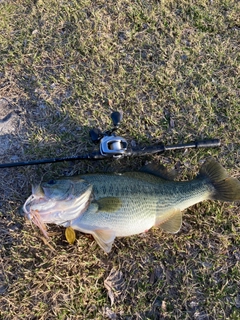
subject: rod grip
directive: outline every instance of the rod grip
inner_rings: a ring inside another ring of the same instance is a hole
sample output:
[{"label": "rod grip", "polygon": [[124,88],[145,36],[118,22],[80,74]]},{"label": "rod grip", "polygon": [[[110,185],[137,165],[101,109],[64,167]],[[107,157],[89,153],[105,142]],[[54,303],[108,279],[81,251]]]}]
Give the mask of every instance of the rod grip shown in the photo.
[{"label": "rod grip", "polygon": [[196,148],[206,148],[217,147],[221,146],[221,143],[219,139],[209,139],[211,140],[196,141]]}]

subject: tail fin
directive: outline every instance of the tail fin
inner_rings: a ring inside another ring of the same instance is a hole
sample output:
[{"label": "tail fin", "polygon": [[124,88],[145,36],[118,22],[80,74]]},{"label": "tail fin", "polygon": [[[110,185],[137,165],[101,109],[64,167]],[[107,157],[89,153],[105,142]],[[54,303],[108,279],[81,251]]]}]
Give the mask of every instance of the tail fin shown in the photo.
[{"label": "tail fin", "polygon": [[205,162],[200,170],[200,176],[207,178],[211,183],[214,186],[215,190],[211,198],[211,199],[231,202],[232,201],[236,201],[240,200],[240,182],[238,179],[230,177],[227,172],[217,161],[212,158],[210,158]]}]

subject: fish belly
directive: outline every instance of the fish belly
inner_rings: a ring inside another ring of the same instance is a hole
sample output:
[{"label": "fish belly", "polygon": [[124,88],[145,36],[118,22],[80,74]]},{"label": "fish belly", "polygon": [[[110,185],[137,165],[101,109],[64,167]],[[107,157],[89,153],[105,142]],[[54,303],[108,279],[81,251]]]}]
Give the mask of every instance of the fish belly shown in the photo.
[{"label": "fish belly", "polygon": [[88,210],[79,217],[71,222],[71,227],[80,231],[87,230],[93,231],[99,229],[109,229],[113,231],[116,237],[128,236],[145,232],[149,230],[155,223],[156,217],[156,204],[150,204],[143,201],[136,201],[132,198],[133,199],[125,199],[123,200],[121,209],[120,209],[115,212],[107,212],[94,210],[94,206],[90,205]]}]

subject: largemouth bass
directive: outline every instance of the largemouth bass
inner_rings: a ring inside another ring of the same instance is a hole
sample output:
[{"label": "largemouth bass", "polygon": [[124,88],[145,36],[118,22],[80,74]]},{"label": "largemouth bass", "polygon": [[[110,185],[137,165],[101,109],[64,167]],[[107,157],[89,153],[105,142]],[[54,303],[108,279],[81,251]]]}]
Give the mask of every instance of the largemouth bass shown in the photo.
[{"label": "largemouth bass", "polygon": [[47,237],[45,223],[53,223],[91,234],[105,252],[110,252],[115,238],[134,235],[145,232],[154,226],[158,226],[165,232],[176,233],[180,230],[182,223],[182,210],[202,201],[207,200],[235,201],[240,200],[240,181],[234,178],[229,177],[226,170],[214,159],[209,159],[203,165],[197,177],[190,181],[171,181],[154,168],[148,166],[142,172],[129,172],[118,174],[89,174],[72,177],[67,177],[45,182],[33,189],[33,194],[28,198],[23,207],[25,213],[29,219],[39,226]]}]

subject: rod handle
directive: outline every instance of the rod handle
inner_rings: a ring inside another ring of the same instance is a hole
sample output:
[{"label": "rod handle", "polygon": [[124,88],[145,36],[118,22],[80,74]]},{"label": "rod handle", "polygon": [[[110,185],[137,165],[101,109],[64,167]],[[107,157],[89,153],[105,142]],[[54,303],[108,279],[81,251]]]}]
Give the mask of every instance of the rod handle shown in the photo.
[{"label": "rod handle", "polygon": [[209,139],[211,140],[196,141],[196,148],[208,148],[217,147],[221,146],[221,143],[219,139]]}]

